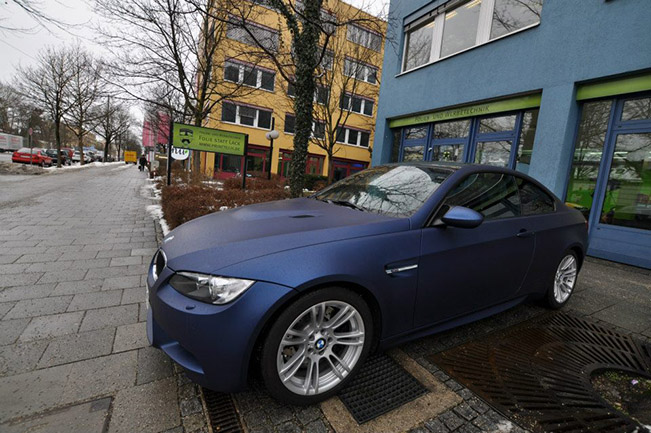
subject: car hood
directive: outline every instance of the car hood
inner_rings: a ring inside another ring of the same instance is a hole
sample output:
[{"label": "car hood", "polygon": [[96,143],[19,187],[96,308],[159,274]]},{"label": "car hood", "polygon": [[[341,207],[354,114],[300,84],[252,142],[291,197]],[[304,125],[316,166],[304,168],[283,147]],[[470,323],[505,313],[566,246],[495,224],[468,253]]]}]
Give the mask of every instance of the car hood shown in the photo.
[{"label": "car hood", "polygon": [[410,226],[408,218],[393,218],[326,203],[314,199],[301,198],[259,204],[218,212],[195,219],[176,228],[165,237],[162,248],[167,258],[167,266],[174,271],[191,271],[214,274],[222,268],[244,261],[270,254],[322,243],[399,231],[408,230]]}]

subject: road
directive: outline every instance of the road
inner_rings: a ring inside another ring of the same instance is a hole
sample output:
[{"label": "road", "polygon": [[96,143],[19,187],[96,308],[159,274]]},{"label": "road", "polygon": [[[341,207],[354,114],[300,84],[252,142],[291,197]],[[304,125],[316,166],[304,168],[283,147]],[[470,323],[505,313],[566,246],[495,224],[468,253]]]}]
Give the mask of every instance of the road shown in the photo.
[{"label": "road", "polygon": [[116,164],[37,176],[0,176],[0,432],[36,431],[99,432],[156,432],[188,426],[202,427],[205,419],[194,386],[176,372],[171,363],[161,352],[148,346],[146,336],[145,277],[149,261],[157,246],[153,220],[147,215],[146,206],[152,202],[144,195],[145,175],[134,166]]}]

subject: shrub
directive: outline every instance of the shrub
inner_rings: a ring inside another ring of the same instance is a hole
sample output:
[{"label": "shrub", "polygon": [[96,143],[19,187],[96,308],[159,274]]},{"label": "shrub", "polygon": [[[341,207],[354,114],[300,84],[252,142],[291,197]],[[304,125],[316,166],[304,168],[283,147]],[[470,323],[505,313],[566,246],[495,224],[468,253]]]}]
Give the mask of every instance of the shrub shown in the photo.
[{"label": "shrub", "polygon": [[321,189],[327,185],[328,179],[326,176],[307,174],[305,177],[305,183],[304,188],[312,191],[316,191]]},{"label": "shrub", "polygon": [[[240,184],[239,188],[234,187],[235,183],[228,179],[224,184],[224,189],[220,190],[201,184],[177,184],[162,187],[162,210],[165,218],[170,228],[174,228],[190,220],[218,211],[223,207],[232,208],[252,204],[284,199],[289,198],[289,192],[277,182],[265,180],[267,188],[260,188],[264,183],[256,183],[257,189],[248,189],[249,179],[247,179],[247,190],[243,191]],[[227,182],[231,183],[230,188],[225,186]]]},{"label": "shrub", "polygon": [[[286,183],[283,179],[276,175],[273,175],[269,181],[266,176],[262,177],[248,177],[246,181],[246,190],[252,190],[279,189],[284,189]],[[223,190],[232,190],[241,189],[242,185],[242,177],[235,177],[224,180]]]}]

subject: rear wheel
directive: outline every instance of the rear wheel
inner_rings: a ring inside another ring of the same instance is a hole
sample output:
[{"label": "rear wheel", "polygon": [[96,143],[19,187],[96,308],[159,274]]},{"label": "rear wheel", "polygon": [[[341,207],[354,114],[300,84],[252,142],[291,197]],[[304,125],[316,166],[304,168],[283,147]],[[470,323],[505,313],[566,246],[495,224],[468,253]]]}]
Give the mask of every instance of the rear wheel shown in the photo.
[{"label": "rear wheel", "polygon": [[373,325],[372,316],[369,308],[361,296],[344,288],[330,287],[307,294],[288,307],[271,326],[270,332],[263,343],[261,361],[262,375],[266,386],[272,396],[279,400],[296,405],[309,405],[325,400],[339,391],[357,372],[368,355],[373,337]]},{"label": "rear wheel", "polygon": [[546,300],[547,306],[553,309],[558,309],[565,305],[570,298],[574,291],[578,275],[579,267],[579,261],[576,253],[568,249],[565,253],[557,266],[552,285],[548,291]]}]

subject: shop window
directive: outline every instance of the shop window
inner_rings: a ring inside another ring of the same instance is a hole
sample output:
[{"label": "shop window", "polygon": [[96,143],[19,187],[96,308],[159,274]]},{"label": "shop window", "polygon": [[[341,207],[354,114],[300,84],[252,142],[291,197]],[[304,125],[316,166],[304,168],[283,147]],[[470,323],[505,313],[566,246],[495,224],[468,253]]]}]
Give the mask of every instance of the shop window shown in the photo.
[{"label": "shop window", "polygon": [[651,97],[642,98],[632,99],[624,101],[623,106],[621,120],[625,121],[646,120],[651,119]]},{"label": "shop window", "polygon": [[[320,156],[312,155],[308,155],[306,162],[306,174],[317,175],[321,175],[323,172],[324,157]],[[291,157],[292,153],[287,151],[281,151],[279,156],[278,169],[278,174],[282,177],[288,177],[290,169],[291,163]]]},{"label": "shop window", "polygon": [[434,138],[438,140],[444,139],[459,138],[464,138],[468,136],[470,128],[470,119],[465,119],[463,120],[453,121],[436,123],[434,129]]},{"label": "shop window", "polygon": [[519,190],[513,176],[496,173],[477,173],[469,176],[447,196],[440,211],[437,215],[442,216],[452,206],[462,206],[472,209],[482,214],[486,220],[502,219],[521,215]]},{"label": "shop window", "polygon": [[593,204],[596,185],[603,152],[611,109],[612,100],[585,103],[583,106],[575,148],[566,197],[567,204],[580,210],[587,219]]},{"label": "shop window", "polygon": [[393,141],[392,139],[391,157],[390,162],[395,163],[400,161],[400,151],[401,137],[402,133],[400,129],[395,129],[392,131]]},{"label": "shop window", "polygon": [[403,152],[403,161],[407,162],[412,161],[421,161],[424,159],[424,155],[425,147],[423,146],[407,146],[409,147],[404,147]]},{"label": "shop window", "polygon": [[[403,56],[403,71],[407,71],[488,42],[494,39],[526,29],[539,23],[544,0],[468,0],[447,9],[433,17],[426,17],[409,24],[404,28],[406,41]],[[482,24],[480,17],[492,12],[492,18],[489,25]]]},{"label": "shop window", "polygon": [[431,160],[434,161],[459,162],[463,161],[463,152],[464,146],[460,144],[456,144],[454,145],[434,145],[432,148],[432,155]]},{"label": "shop window", "polygon": [[413,140],[424,139],[427,137],[428,127],[426,126],[420,126],[416,127],[412,127],[406,128],[405,133],[405,140]]},{"label": "shop window", "polygon": [[480,119],[480,127],[479,132],[480,134],[489,133],[501,132],[514,130],[515,126],[516,119],[516,115],[499,115],[501,116],[488,117]]},{"label": "shop window", "polygon": [[510,155],[513,142],[505,139],[500,141],[488,141],[478,142],[475,149],[475,163],[504,167],[508,167],[509,165]]},{"label": "shop window", "polygon": [[600,219],[601,223],[641,229],[651,230],[651,131],[647,132],[636,132],[617,134],[615,140],[614,152],[609,173]]},{"label": "shop window", "polygon": [[536,110],[525,111],[522,119],[522,123],[517,152],[516,161],[516,170],[528,174],[533,152],[535,133],[537,125],[539,109],[534,109]]},{"label": "shop window", "polygon": [[338,181],[353,174],[363,170],[366,168],[367,164],[364,162],[333,159],[331,168],[333,176],[333,181]]}]

